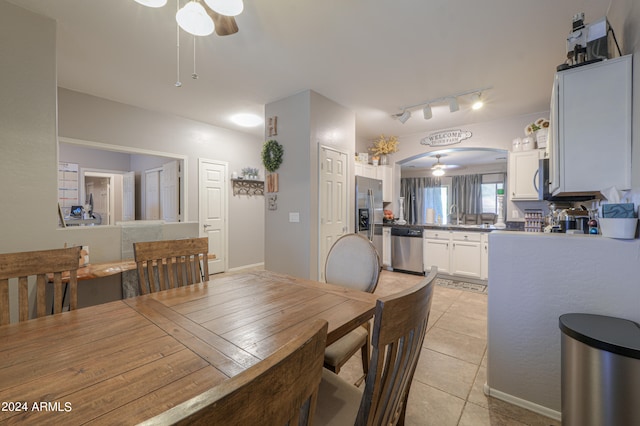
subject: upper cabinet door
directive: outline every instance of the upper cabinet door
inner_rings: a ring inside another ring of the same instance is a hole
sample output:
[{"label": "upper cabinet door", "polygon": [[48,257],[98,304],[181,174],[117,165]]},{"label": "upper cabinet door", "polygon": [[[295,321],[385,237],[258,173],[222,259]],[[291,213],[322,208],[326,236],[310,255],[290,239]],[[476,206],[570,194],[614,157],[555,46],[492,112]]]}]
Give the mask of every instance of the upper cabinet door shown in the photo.
[{"label": "upper cabinet door", "polygon": [[595,191],[614,186],[620,190],[629,189],[631,185],[632,67],[632,55],[622,57],[563,71],[557,74],[558,86],[557,124],[559,167],[559,187],[553,194],[576,192]]},{"label": "upper cabinet door", "polygon": [[509,185],[508,192],[511,200],[539,200],[538,181],[539,159],[539,150],[529,150],[531,151],[513,152],[509,152],[508,179]]}]

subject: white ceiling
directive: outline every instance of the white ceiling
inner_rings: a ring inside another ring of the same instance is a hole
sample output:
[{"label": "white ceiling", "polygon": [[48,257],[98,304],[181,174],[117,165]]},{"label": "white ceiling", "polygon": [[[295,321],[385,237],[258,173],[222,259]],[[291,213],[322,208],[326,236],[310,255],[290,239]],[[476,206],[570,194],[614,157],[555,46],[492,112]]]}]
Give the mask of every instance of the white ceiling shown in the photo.
[{"label": "white ceiling", "polygon": [[[181,35],[181,88],[176,88],[176,55],[175,0],[160,9],[146,8],[131,0],[7,0],[12,3],[50,17],[58,21],[58,86],[149,109],[174,114],[263,137],[263,127],[246,130],[228,121],[233,112],[253,112],[262,116],[266,104],[310,88],[356,112],[358,139],[369,140],[382,133],[400,136],[445,129],[450,127],[548,110],[554,71],[565,55],[565,43],[574,13],[585,12],[587,23],[606,15],[610,0],[395,0],[304,1],[300,0],[245,0],[245,11],[236,18],[240,32],[223,38],[215,35],[197,39],[196,65],[200,79],[192,81],[193,57],[192,36]],[[447,105],[435,106],[432,120],[424,120],[420,110],[404,125],[390,117],[403,106],[487,86],[494,87],[485,94],[486,108],[472,112],[463,98],[459,112],[449,114]]]}]

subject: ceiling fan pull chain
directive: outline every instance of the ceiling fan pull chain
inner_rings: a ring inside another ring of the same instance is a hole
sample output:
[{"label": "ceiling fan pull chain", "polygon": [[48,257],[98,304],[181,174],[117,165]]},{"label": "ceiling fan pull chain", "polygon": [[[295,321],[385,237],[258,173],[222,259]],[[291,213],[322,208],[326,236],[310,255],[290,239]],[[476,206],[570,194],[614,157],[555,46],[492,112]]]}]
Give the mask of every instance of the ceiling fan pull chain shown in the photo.
[{"label": "ceiling fan pull chain", "polygon": [[192,77],[194,80],[199,78],[197,77],[199,77],[196,71],[196,38],[197,37],[193,36],[193,70]]},{"label": "ceiling fan pull chain", "polygon": [[[180,87],[182,86],[182,82],[180,80],[180,44],[179,40],[180,32],[179,34],[180,29],[179,24],[176,24],[176,31],[177,39],[176,43],[177,55],[177,62],[176,60],[177,68],[177,80],[175,84],[176,87]],[[176,0],[177,8],[178,11],[180,8],[180,4],[179,0]]]}]

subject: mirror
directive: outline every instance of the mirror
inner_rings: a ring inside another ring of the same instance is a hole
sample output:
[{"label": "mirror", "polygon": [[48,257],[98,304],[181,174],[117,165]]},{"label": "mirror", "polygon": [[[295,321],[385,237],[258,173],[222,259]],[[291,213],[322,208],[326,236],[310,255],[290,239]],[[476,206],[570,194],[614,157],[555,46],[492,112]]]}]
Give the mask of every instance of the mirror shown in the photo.
[{"label": "mirror", "polygon": [[[185,187],[181,174],[184,169],[184,158],[171,154],[140,152],[126,152],[126,147],[114,147],[82,141],[65,142],[61,137],[59,144],[59,172],[58,197],[62,215],[67,226],[80,225],[113,225],[121,221],[144,220],[163,220],[167,222],[178,222],[183,221]],[[71,214],[72,206],[82,206],[81,216]]]}]

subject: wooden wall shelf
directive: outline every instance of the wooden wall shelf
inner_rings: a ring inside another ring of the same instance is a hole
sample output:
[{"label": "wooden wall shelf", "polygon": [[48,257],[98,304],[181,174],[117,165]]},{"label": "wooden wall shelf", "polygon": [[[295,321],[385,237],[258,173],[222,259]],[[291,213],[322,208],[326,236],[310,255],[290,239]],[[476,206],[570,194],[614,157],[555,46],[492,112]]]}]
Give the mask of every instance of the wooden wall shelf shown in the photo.
[{"label": "wooden wall shelf", "polygon": [[264,195],[264,181],[258,180],[236,179],[231,179],[232,183],[233,191],[233,195]]}]

